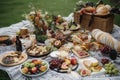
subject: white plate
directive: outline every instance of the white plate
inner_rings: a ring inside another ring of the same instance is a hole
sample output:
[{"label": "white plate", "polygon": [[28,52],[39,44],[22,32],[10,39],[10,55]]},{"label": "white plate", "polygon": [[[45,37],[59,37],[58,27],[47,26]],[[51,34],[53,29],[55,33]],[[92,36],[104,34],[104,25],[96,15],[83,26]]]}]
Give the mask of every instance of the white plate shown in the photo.
[{"label": "white plate", "polygon": [[54,58],[57,58],[60,53],[60,51],[54,51],[50,53],[50,56]]}]

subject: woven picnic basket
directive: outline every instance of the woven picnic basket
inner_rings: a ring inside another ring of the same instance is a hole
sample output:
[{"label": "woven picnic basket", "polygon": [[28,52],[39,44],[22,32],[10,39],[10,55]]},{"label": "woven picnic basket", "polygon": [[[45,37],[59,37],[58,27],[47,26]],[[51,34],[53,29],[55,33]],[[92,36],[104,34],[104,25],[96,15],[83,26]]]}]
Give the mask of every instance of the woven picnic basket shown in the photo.
[{"label": "woven picnic basket", "polygon": [[101,29],[103,31],[107,32],[111,32],[113,28],[114,20],[114,15],[113,14],[103,15],[105,16],[101,15],[103,16],[97,15],[84,14],[80,15],[79,12],[74,12],[74,19],[75,23],[79,24],[84,28],[91,31],[91,30],[96,29]]}]

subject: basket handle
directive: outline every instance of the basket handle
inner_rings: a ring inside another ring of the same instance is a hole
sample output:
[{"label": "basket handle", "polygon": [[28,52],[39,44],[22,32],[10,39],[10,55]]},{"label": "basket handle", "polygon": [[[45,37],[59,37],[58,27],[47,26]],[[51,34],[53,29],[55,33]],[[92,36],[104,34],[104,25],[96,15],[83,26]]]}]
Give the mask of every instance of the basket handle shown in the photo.
[{"label": "basket handle", "polygon": [[89,22],[88,27],[90,27],[94,20],[94,14],[92,14]]},{"label": "basket handle", "polygon": [[80,15],[79,21],[81,24],[83,17],[83,15]]}]

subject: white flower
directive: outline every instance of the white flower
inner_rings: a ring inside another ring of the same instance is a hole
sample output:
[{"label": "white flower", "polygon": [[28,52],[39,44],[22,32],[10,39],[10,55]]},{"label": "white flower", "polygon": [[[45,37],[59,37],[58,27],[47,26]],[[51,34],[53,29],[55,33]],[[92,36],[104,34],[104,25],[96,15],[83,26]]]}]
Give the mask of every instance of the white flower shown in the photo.
[{"label": "white flower", "polygon": [[58,17],[61,17],[61,15],[58,15]]},{"label": "white flower", "polygon": [[31,15],[36,13],[34,12],[36,11],[31,11],[30,13]]},{"label": "white flower", "polygon": [[46,11],[45,14],[46,15],[49,13]]}]

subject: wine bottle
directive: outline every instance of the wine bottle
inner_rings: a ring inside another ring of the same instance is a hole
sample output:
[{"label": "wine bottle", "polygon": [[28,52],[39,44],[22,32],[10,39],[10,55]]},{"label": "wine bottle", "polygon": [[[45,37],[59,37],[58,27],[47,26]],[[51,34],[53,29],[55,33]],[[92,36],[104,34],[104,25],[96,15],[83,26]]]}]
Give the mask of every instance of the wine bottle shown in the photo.
[{"label": "wine bottle", "polygon": [[16,36],[16,51],[18,51],[22,52],[22,44],[19,38],[19,36]]},{"label": "wine bottle", "polygon": [[115,60],[117,57],[117,52],[115,50],[111,50],[109,53],[109,57],[113,60]]}]

